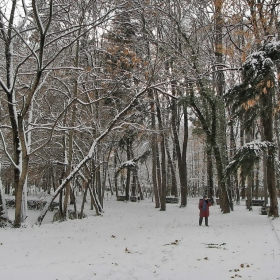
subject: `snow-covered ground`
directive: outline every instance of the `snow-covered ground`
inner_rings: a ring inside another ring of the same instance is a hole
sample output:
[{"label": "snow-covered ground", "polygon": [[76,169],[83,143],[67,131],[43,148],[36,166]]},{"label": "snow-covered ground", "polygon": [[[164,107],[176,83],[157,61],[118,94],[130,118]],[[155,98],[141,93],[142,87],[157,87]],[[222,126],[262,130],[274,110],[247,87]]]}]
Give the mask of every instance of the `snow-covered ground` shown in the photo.
[{"label": "snow-covered ground", "polygon": [[167,204],[167,211],[162,212],[154,208],[154,203],[148,200],[139,203],[125,202],[116,202],[114,197],[104,202],[105,214],[101,217],[95,216],[93,211],[87,210],[87,218],[59,223],[48,223],[51,218],[52,212],[40,227],[31,225],[39,212],[29,211],[29,224],[26,228],[14,229],[8,228],[0,230],[0,275],[1,280],[74,280],[115,279],[128,280],[141,279],[212,280],[241,279],[262,280],[273,280],[280,279],[280,218],[272,220],[266,216],[259,215],[259,207],[254,207],[252,212],[247,211],[244,205],[235,206],[235,211],[228,214],[221,214],[218,205],[210,208],[209,228],[203,225],[198,227],[198,198],[188,200],[188,207],[179,209],[179,205]]}]

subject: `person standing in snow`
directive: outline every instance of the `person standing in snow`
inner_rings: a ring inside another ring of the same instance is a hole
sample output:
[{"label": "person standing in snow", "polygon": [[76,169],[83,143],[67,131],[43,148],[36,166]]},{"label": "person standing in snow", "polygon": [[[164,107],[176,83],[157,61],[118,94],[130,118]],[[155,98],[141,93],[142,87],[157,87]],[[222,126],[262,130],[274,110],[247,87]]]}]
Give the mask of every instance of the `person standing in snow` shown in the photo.
[{"label": "person standing in snow", "polygon": [[208,195],[204,195],[203,197],[204,198],[199,200],[199,207],[200,213],[199,222],[199,226],[201,226],[204,217],[205,221],[205,225],[208,226],[209,208],[212,205],[210,201],[207,196]]}]

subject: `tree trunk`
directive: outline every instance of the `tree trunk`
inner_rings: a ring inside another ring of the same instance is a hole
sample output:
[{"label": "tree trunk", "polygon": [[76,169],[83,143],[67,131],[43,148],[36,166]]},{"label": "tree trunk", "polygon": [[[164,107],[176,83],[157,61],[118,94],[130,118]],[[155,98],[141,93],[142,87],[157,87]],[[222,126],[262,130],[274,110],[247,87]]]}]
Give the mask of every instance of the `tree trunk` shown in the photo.
[{"label": "tree trunk", "polygon": [[22,218],[22,201],[24,185],[26,181],[28,170],[29,157],[27,153],[27,149],[26,145],[24,127],[23,123],[23,119],[20,115],[18,118],[18,134],[16,133],[14,134],[19,136],[18,137],[19,141],[14,139],[14,146],[18,145],[18,150],[17,148],[16,153],[15,162],[17,162],[19,167],[21,165],[20,169],[16,168],[14,169],[15,173],[15,182],[14,180],[15,186],[14,185],[15,191],[15,215],[14,226],[16,227],[20,227]]},{"label": "tree trunk", "polygon": [[80,219],[83,219],[84,208],[86,201],[87,192],[89,187],[90,182],[84,182],[84,191],[83,198],[82,202],[81,209],[79,216]]},{"label": "tree trunk", "polygon": [[255,190],[254,195],[255,199],[259,199],[259,183],[260,183],[259,179],[260,165],[258,161],[255,173]]},{"label": "tree trunk", "polygon": [[188,108],[184,106],[183,109],[184,126],[183,127],[183,142],[182,146],[181,163],[182,163],[181,167],[178,167],[179,171],[180,169],[182,170],[178,172],[181,172],[182,176],[181,195],[181,203],[180,207],[184,207],[187,206],[187,198],[188,194],[187,181],[187,155],[188,135],[188,114],[187,112]]},{"label": "tree trunk", "polygon": [[273,85],[272,87],[267,86],[268,93],[262,96],[263,107],[262,115],[261,113],[263,127],[264,139],[272,144],[267,147],[267,184],[268,190],[270,197],[270,207],[269,216],[279,217],[278,208],[277,194],[276,187],[275,164],[275,150],[273,138],[273,106],[272,97],[273,99],[275,89]]},{"label": "tree trunk", "polygon": [[[237,171],[233,171],[235,172],[231,175],[232,188],[231,186],[232,196],[233,194],[233,197],[235,192],[236,203],[239,204],[240,204],[240,199],[238,181],[238,175]],[[236,152],[236,145],[234,133],[234,127],[232,122],[231,121],[229,125],[230,127],[230,154],[229,152],[230,160],[230,162]]]},{"label": "tree trunk", "polygon": [[118,195],[118,177],[116,176],[117,168],[117,151],[115,148],[114,153],[114,167],[115,171],[114,180],[114,186],[116,194],[116,198]]},{"label": "tree trunk", "polygon": [[0,227],[4,225],[9,221],[8,212],[6,207],[6,203],[5,198],[4,191],[2,183],[1,172],[2,170],[1,165],[1,161],[0,163]]},{"label": "tree trunk", "polygon": [[267,178],[267,151],[264,151],[263,158],[263,180],[264,194],[265,206],[267,206],[268,202],[268,195]]},{"label": "tree trunk", "polygon": [[[130,182],[131,172],[130,168],[127,168],[127,173],[125,189],[125,196],[127,201],[129,201],[129,196]],[[131,146],[132,142],[130,138],[128,138],[127,141],[127,151],[126,149],[127,155],[127,160],[128,162],[131,158]]]},{"label": "tree trunk", "polygon": [[[253,169],[248,171],[250,172],[247,175],[247,194],[246,192],[247,198],[247,205],[246,205],[248,210],[251,211],[252,211],[252,193],[254,180],[254,174]],[[253,137],[253,129],[247,129],[246,132],[246,142],[248,143],[252,141]]]},{"label": "tree trunk", "polygon": [[98,202],[98,197],[95,190],[95,187],[92,188],[94,189],[89,188],[89,190],[91,198],[92,204],[95,209],[97,217],[99,214],[100,216],[102,212],[102,210],[103,212],[102,207],[99,201]]},{"label": "tree trunk", "polygon": [[177,182],[176,178],[176,174],[173,162],[171,156],[169,148],[167,142],[166,145],[166,152],[168,160],[168,165],[170,169],[171,177],[171,195],[178,197]]},{"label": "tree trunk", "polygon": [[[172,99],[171,104],[172,115],[171,120],[171,125],[173,134],[175,150],[176,150],[176,155],[178,163],[178,169],[180,182],[181,192],[181,207],[185,207],[187,204],[187,173],[186,158],[188,138],[188,124],[187,109],[185,106],[183,107],[184,113],[184,122],[183,133],[184,133],[183,137],[183,141],[182,152],[181,151],[178,132],[177,115],[177,109],[178,111],[176,100]],[[172,93],[174,97],[176,95],[176,91],[174,81],[172,84]]]},{"label": "tree trunk", "polygon": [[211,146],[209,137],[206,136],[206,149],[207,171],[207,181],[208,193],[208,197],[211,198],[212,202],[215,200],[213,200],[214,192],[214,178],[213,169],[212,152],[212,146]]},{"label": "tree trunk", "polygon": [[139,195],[141,200],[144,200],[144,196],[143,193],[139,180],[138,173],[137,176],[137,187]]},{"label": "tree trunk", "polygon": [[246,191],[247,199],[246,208],[250,211],[252,211],[252,197],[253,181],[253,170],[250,170],[248,175],[247,176],[247,193]]},{"label": "tree trunk", "polygon": [[158,152],[156,128],[155,107],[154,95],[151,90],[150,92],[149,90],[150,105],[151,117],[151,129],[153,133],[152,134],[151,144],[152,148],[152,175],[153,189],[155,197],[155,208],[159,208],[160,206],[160,197],[159,193],[160,183],[162,181],[159,181],[160,177],[158,175],[158,168],[157,170],[158,164]]},{"label": "tree trunk", "polygon": [[157,97],[157,115],[159,128],[161,140],[160,142],[161,160],[161,170],[160,168],[161,176],[161,189],[160,200],[161,204],[160,209],[161,211],[165,211],[166,209],[166,160],[165,143],[165,139],[161,113],[161,111],[159,107],[159,101]]},{"label": "tree trunk", "polygon": [[220,199],[220,203],[221,209],[223,213],[229,213],[230,211],[230,207],[227,189],[226,187],[224,170],[222,160],[219,149],[216,144],[211,144],[215,147],[213,147],[216,163],[217,174],[218,180],[220,183],[220,193],[219,197]]},{"label": "tree trunk", "polygon": [[[241,166],[240,179],[241,196],[241,198],[244,200],[246,196],[246,191],[245,193],[246,185],[245,187],[246,181],[246,175],[245,177],[243,170],[242,172],[242,168]],[[241,148],[243,146],[245,141],[244,140],[244,131],[243,126],[241,123],[240,130],[240,144]]]},{"label": "tree trunk", "polygon": [[138,171],[134,170],[132,172],[132,177],[131,192],[133,197],[137,196],[136,195],[136,189],[137,185],[136,187],[137,181],[137,172]]},{"label": "tree trunk", "polygon": [[[68,144],[68,154],[66,172],[65,177],[66,177],[71,173],[72,169],[73,149],[74,135],[74,131],[72,128],[69,133]],[[62,213],[64,218],[67,218],[68,207],[68,203],[71,190],[71,183],[70,181],[66,184],[65,188],[65,192],[63,209],[63,213]],[[70,127],[75,127],[77,109],[76,104],[74,104],[71,111]],[[76,49],[74,65],[76,67],[80,66],[79,65],[79,56],[80,44],[79,40],[77,40],[76,45]],[[78,92],[78,83],[77,79],[75,79],[73,91],[73,98],[77,98]],[[67,153],[67,150],[64,152]],[[66,142],[65,145],[67,147]]]},{"label": "tree trunk", "polygon": [[[215,35],[215,52],[216,64],[217,64],[214,82],[217,94],[217,104],[216,108],[218,112],[216,115],[217,117],[215,121],[216,123],[216,130],[215,135],[220,138],[219,142],[220,146],[218,163],[220,171],[228,164],[227,152],[226,129],[226,125],[225,108],[224,103],[222,98],[224,93],[225,87],[225,81],[224,72],[222,71],[223,57],[223,29],[224,23],[222,11],[224,0],[215,0],[214,3],[215,9],[214,13]],[[229,211],[228,207],[230,206],[233,210],[233,206],[231,198],[230,180],[229,176],[228,178],[224,177],[221,182],[222,185],[221,188],[222,201],[221,205],[224,213],[228,213]]]},{"label": "tree trunk", "polygon": [[151,137],[153,137],[152,142],[152,173],[153,189],[155,197],[155,208],[159,208],[160,207],[159,190],[158,176],[157,167],[157,147],[156,136],[155,134]]},{"label": "tree trunk", "polygon": [[98,200],[99,200],[102,206],[102,200],[103,202],[102,195],[102,191],[101,174],[100,165],[96,167],[95,174],[95,182],[96,180],[95,186],[97,186],[93,189],[96,189],[97,193]]}]

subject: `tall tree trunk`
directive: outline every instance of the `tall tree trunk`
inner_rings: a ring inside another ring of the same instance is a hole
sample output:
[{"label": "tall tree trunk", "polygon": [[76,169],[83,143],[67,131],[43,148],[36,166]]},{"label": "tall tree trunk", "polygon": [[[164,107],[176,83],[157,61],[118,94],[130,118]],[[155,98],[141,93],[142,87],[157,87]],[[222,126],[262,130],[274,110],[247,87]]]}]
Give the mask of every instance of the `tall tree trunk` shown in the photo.
[{"label": "tall tree trunk", "polygon": [[215,9],[214,14],[215,36],[215,55],[217,66],[216,65],[217,70],[215,74],[216,75],[215,80],[215,84],[217,95],[221,97],[224,93],[225,81],[224,72],[222,71],[223,65],[222,67],[223,59],[223,28],[224,22],[223,18],[222,9],[224,2],[224,0],[214,0],[214,5]]},{"label": "tall tree trunk", "polygon": [[206,158],[207,162],[206,166],[207,170],[207,182],[208,192],[208,196],[213,202],[214,190],[214,178],[213,169],[212,152],[212,148],[209,137],[206,136]]},{"label": "tall tree trunk", "polygon": [[[242,171],[242,167],[241,166],[240,180],[241,194],[241,198],[244,200],[246,196],[245,190],[246,186],[245,187],[246,181],[246,177]],[[244,140],[244,129],[242,124],[241,123],[240,130],[240,144],[241,148],[243,146],[245,141]]]},{"label": "tall tree trunk", "polygon": [[18,145],[18,148],[15,154],[15,162],[19,163],[18,164],[18,167],[14,169],[15,179],[14,181],[15,185],[15,192],[16,190],[15,197],[15,215],[14,226],[18,228],[21,224],[22,214],[22,201],[24,185],[25,184],[28,172],[29,157],[27,151],[25,136],[24,125],[23,117],[22,116],[18,116],[18,133],[15,133],[15,135],[18,135],[18,140],[14,140],[15,146]]},{"label": "tall tree trunk", "polygon": [[153,154],[152,161],[152,173],[153,189],[155,197],[155,208],[159,208],[160,206],[160,191],[159,193],[160,184],[161,180],[159,182],[160,177],[158,173],[158,148],[157,144],[156,135],[153,136],[152,154]]},{"label": "tall tree trunk", "polygon": [[264,151],[263,158],[263,180],[264,194],[265,206],[267,206],[268,202],[268,195],[267,178],[267,151]]},{"label": "tall tree trunk", "polygon": [[83,198],[82,202],[81,209],[79,216],[80,219],[83,219],[84,211],[84,207],[86,202],[87,192],[89,188],[90,182],[88,181],[86,182],[84,182],[84,191]]},{"label": "tall tree trunk", "polygon": [[[235,192],[236,203],[239,204],[240,204],[240,198],[238,182],[238,174],[236,170],[231,176],[233,178],[231,179],[232,185],[231,189],[232,191],[232,196]],[[231,160],[236,152],[236,145],[234,133],[234,127],[232,122],[230,122],[230,159]]]},{"label": "tall tree trunk", "polygon": [[[215,35],[215,46],[216,70],[217,70],[215,74],[216,76],[214,80],[216,89],[217,97],[217,104],[216,109],[218,110],[216,119],[217,123],[217,135],[216,135],[219,139],[220,149],[219,153],[220,155],[219,162],[221,159],[221,168],[224,168],[228,163],[227,149],[226,132],[226,124],[225,107],[223,99],[223,96],[225,88],[225,81],[224,72],[222,71],[223,57],[223,29],[224,23],[222,11],[224,2],[224,0],[215,0],[214,3],[215,10],[214,13]],[[230,177],[225,177],[221,183],[224,185],[221,191],[221,195],[226,197],[221,198],[222,203],[221,205],[226,214],[228,212],[227,208],[229,202],[229,206],[233,209],[232,196],[230,186]]]},{"label": "tall tree trunk", "polygon": [[[181,191],[181,207],[185,207],[187,204],[187,173],[186,158],[188,138],[188,122],[187,107],[183,106],[184,119],[183,130],[183,139],[182,152],[181,149],[179,139],[178,128],[179,126],[177,120],[178,119],[177,112],[178,109],[177,104],[175,99],[172,99],[171,104],[172,111],[171,124],[173,134],[174,144],[176,152],[176,155],[178,163],[178,167],[180,183]],[[172,86],[172,95],[176,97],[176,91],[175,84],[173,81]]]},{"label": "tall tree trunk", "polygon": [[261,115],[264,135],[264,139],[272,144],[267,147],[267,184],[268,190],[270,197],[270,209],[269,214],[270,216],[279,217],[278,208],[277,194],[276,189],[275,163],[275,150],[273,136],[273,104],[272,100],[275,93],[275,89],[274,85],[270,87],[267,85],[267,93],[263,94],[262,98],[263,106],[262,105],[263,110]]},{"label": "tall tree trunk", "polygon": [[165,211],[166,209],[166,161],[165,142],[165,138],[162,120],[161,111],[159,105],[160,107],[158,96],[157,99],[157,115],[159,128],[161,140],[160,142],[161,160],[161,184],[160,205],[161,203],[160,209],[161,211]]},{"label": "tall tree trunk", "polygon": [[89,190],[91,198],[92,204],[95,210],[97,216],[102,214],[103,210],[102,211],[102,207],[98,199],[98,197],[96,193],[95,188],[91,189],[90,187]]},{"label": "tall tree trunk", "polygon": [[158,152],[157,136],[156,131],[156,113],[154,95],[152,91],[150,90],[148,94],[149,94],[150,102],[151,122],[152,137],[151,141],[152,151],[152,174],[153,190],[155,197],[155,208],[160,208],[160,192],[159,190],[161,185],[161,181],[160,172],[158,172],[159,163]]},{"label": "tall tree trunk", "polygon": [[2,183],[1,172],[2,170],[1,165],[1,161],[0,163],[0,227],[4,225],[9,221],[8,212],[6,207],[6,203],[5,199],[4,190]]},{"label": "tall tree trunk", "polygon": [[134,169],[132,172],[132,177],[131,192],[132,196],[135,197],[136,195],[137,179],[137,170]]},{"label": "tall tree trunk", "polygon": [[167,143],[166,144],[166,152],[168,161],[168,165],[170,169],[171,177],[171,195],[175,195],[173,196],[178,197],[177,182],[176,178],[176,174],[173,162],[171,157],[170,150]]},{"label": "tall tree trunk", "polygon": [[[74,135],[74,131],[72,128],[69,133],[68,144],[68,154],[66,172],[65,177],[66,177],[70,174],[72,170],[73,150]],[[67,218],[68,207],[68,203],[71,190],[71,183],[70,181],[66,184],[65,188],[65,192],[63,209],[63,213],[62,213],[64,218]],[[75,125],[77,109],[76,104],[74,104],[72,109],[71,112],[70,127],[74,127]],[[80,43],[77,39],[74,66],[77,67],[79,66],[79,59]],[[77,98],[78,92],[78,83],[77,79],[75,79],[73,93],[73,98]]]},{"label": "tall tree trunk", "polygon": [[138,172],[137,175],[137,187],[139,195],[141,200],[144,200],[144,197],[143,192],[139,181]]},{"label": "tall tree trunk", "polygon": [[151,128],[153,132],[151,141],[152,143],[152,175],[153,189],[155,197],[155,208],[159,208],[160,206],[159,192],[159,188],[160,182],[159,184],[158,178],[157,165],[158,167],[157,160],[158,149],[157,146],[157,136],[155,132],[156,130],[155,110],[155,104],[154,97],[152,92],[149,92],[149,96],[151,100],[150,104],[151,116]]},{"label": "tall tree trunk", "polygon": [[114,167],[115,171],[114,180],[114,186],[116,194],[116,198],[118,195],[118,176],[116,176],[117,166],[117,151],[115,148],[114,153]]},{"label": "tall tree trunk", "polygon": [[9,29],[5,33],[4,29],[2,30],[5,34],[4,38],[3,36],[4,42],[5,51],[6,85],[8,90],[6,91],[8,108],[10,121],[12,132],[13,157],[11,160],[13,164],[14,178],[15,200],[15,215],[14,226],[19,228],[21,224],[22,212],[22,199],[23,189],[28,168],[28,157],[26,147],[24,131],[24,119],[21,113],[17,113],[16,102],[16,95],[13,84],[14,74],[13,63],[14,65],[13,56],[14,56],[13,51],[13,32],[12,28],[14,24],[16,5],[17,0],[12,2],[10,9],[11,9],[10,16],[8,20]]},{"label": "tall tree trunk", "polygon": [[100,202],[102,206],[102,191],[101,174],[101,169],[100,171],[101,166],[99,164],[96,168],[95,173],[95,178],[96,184],[95,182],[95,187],[94,189],[96,190],[98,199]]},{"label": "tall tree trunk", "polygon": [[259,187],[260,183],[259,179],[260,165],[258,161],[255,173],[255,191],[254,195],[255,199],[258,199],[259,197]]},{"label": "tall tree trunk", "polygon": [[[247,175],[247,205],[246,205],[248,210],[251,211],[252,211],[252,192],[254,180],[254,173],[253,169],[248,171],[250,172]],[[246,132],[246,142],[248,143],[252,141],[253,137],[252,138],[253,132],[253,130],[251,129],[247,129]]]},{"label": "tall tree trunk", "polygon": [[[127,168],[126,184],[125,187],[125,196],[127,201],[129,201],[129,194],[130,186],[131,172],[130,168]],[[131,146],[132,142],[130,138],[128,138],[126,144],[126,148],[127,160],[128,162],[131,158]]]},{"label": "tall tree trunk", "polygon": [[183,126],[183,138],[182,151],[181,160],[182,164],[180,168],[179,166],[178,169],[181,168],[182,177],[181,194],[181,205],[179,206],[183,207],[187,206],[187,198],[188,194],[187,181],[187,154],[188,136],[188,111],[187,113],[188,108],[184,106],[183,109],[183,117],[184,121]]}]

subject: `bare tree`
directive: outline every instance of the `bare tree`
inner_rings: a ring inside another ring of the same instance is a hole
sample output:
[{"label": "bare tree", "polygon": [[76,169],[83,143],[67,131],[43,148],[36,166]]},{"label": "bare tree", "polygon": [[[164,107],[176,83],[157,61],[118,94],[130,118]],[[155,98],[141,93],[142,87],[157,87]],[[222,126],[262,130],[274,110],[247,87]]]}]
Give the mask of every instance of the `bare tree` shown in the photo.
[{"label": "bare tree", "polygon": [[[58,61],[67,49],[71,47],[82,36],[101,25],[112,17],[114,12],[122,3],[112,3],[107,5],[101,0],[95,8],[98,12],[90,21],[85,24],[68,25],[63,16],[76,8],[71,1],[65,2],[62,4],[58,1],[52,0],[47,3],[33,0],[30,7],[26,5],[28,3],[25,0],[21,1],[12,1],[10,8],[1,7],[0,13],[1,43],[5,50],[3,54],[4,61],[1,73],[0,85],[2,90],[1,94],[6,101],[5,105],[6,119],[9,123],[1,125],[1,137],[6,155],[13,165],[14,169],[14,182],[16,202],[14,226],[19,227],[21,222],[22,195],[28,172],[28,166],[31,155],[51,140],[55,125],[51,128],[48,140],[30,146],[27,142],[28,134],[28,117],[32,110],[32,103],[40,89],[42,88],[51,72],[63,68]],[[12,134],[12,142],[7,141],[9,132]],[[75,65],[69,67],[75,70]]]}]

